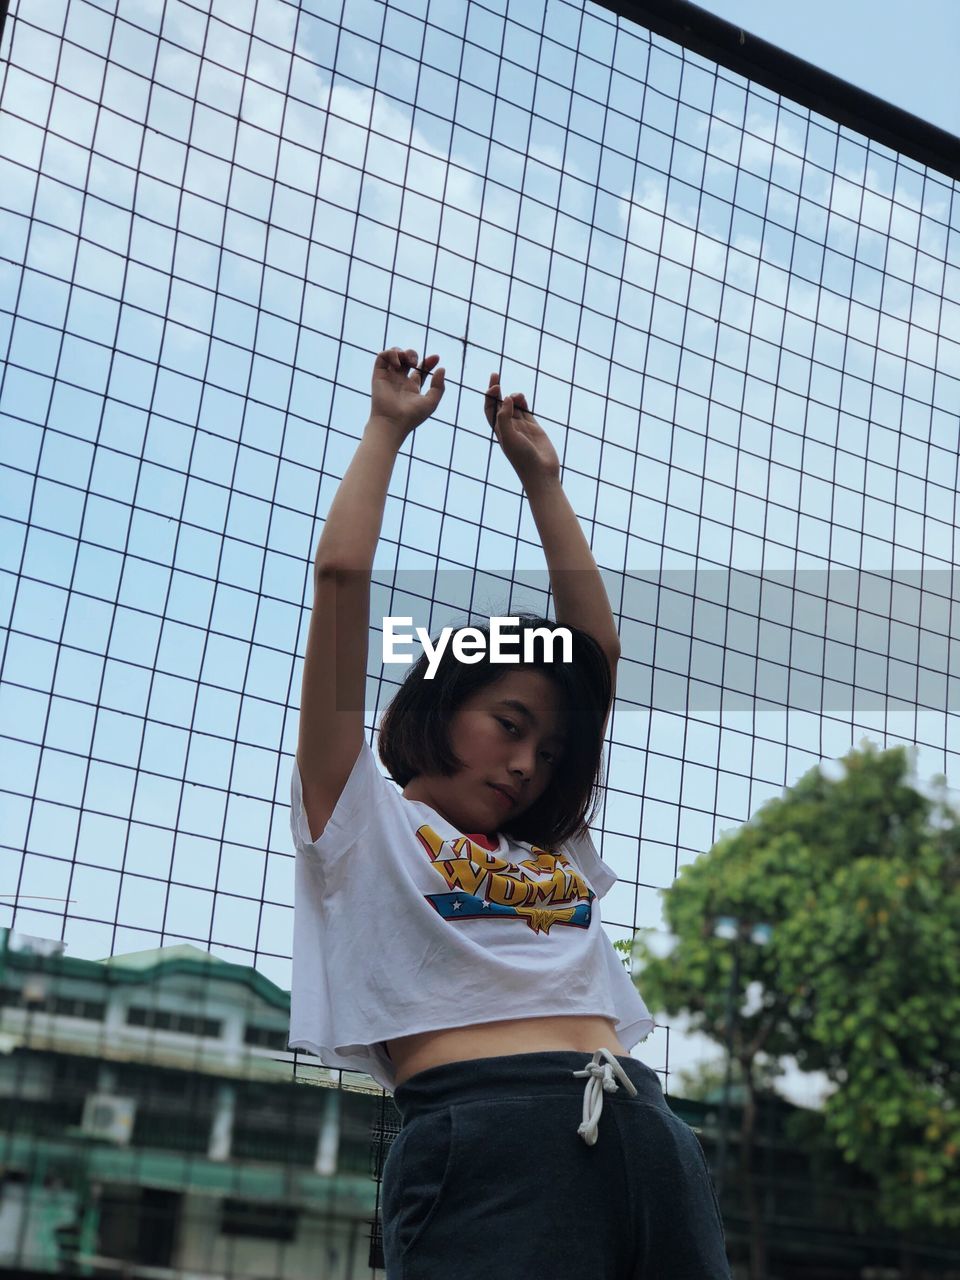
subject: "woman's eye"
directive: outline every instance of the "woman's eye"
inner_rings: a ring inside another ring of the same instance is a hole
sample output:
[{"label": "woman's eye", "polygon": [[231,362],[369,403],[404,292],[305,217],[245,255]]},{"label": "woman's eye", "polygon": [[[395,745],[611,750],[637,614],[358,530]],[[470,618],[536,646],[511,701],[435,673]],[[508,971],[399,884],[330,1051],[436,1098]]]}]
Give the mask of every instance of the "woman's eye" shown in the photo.
[{"label": "woman's eye", "polygon": [[[498,717],[497,719],[499,723],[509,729],[517,730],[517,726],[510,722]],[[551,752],[543,752],[540,754],[547,758],[550,764],[555,763],[556,758]]]}]

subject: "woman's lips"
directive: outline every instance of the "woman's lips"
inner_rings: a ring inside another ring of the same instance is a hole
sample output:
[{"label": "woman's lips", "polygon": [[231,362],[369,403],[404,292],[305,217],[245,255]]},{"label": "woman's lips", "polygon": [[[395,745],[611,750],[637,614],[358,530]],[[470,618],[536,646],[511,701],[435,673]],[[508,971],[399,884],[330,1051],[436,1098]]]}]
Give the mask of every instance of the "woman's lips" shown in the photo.
[{"label": "woman's lips", "polygon": [[501,799],[506,804],[512,807],[513,803],[514,803],[513,798],[502,791],[493,784],[488,784]]}]

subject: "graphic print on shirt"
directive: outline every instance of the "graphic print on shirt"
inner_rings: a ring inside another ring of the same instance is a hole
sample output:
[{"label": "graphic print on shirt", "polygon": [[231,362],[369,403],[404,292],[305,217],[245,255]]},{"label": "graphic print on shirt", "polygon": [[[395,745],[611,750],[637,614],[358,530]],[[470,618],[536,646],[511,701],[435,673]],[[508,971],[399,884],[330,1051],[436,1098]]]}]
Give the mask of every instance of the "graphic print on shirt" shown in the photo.
[{"label": "graphic print on shirt", "polygon": [[[589,929],[595,895],[577,868],[561,853],[551,853],[532,844],[529,857],[518,863],[509,862],[482,847],[466,836],[445,840],[427,823],[418,828],[416,835],[431,864],[451,892],[427,895],[427,900],[444,920],[499,919],[524,921],[534,933],[549,933],[553,924]],[[454,857],[444,856],[452,849]]]}]

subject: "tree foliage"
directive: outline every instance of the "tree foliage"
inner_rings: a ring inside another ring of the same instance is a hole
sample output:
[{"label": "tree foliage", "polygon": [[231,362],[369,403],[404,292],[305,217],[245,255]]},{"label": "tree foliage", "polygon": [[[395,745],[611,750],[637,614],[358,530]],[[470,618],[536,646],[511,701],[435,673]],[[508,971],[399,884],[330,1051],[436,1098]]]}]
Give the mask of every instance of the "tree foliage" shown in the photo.
[{"label": "tree foliage", "polygon": [[[875,1179],[878,1209],[892,1227],[960,1227],[960,819],[947,803],[943,778],[925,795],[911,782],[912,758],[904,747],[882,752],[868,743],[846,756],[836,778],[816,768],[682,871],[664,895],[665,918],[678,942],[667,959],[654,954],[643,931],[634,939],[634,976],[651,1011],[688,1015],[690,1027],[725,1045],[726,1003],[734,961],[734,941],[713,935],[713,923],[721,916],[773,926],[767,946],[740,941],[732,1051],[749,1078],[758,1052],[773,1058],[794,1054],[801,1069],[824,1071],[836,1088],[824,1104],[823,1129],[845,1158]],[[762,997],[749,1012],[741,1008],[749,984],[761,983]]]}]

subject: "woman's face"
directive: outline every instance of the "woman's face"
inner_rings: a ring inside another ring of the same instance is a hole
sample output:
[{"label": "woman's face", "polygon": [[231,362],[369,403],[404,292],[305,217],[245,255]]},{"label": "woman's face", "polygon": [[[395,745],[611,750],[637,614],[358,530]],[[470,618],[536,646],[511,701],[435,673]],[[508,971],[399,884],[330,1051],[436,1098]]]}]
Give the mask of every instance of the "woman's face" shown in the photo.
[{"label": "woman's face", "polygon": [[[450,730],[451,747],[464,766],[453,777],[418,775],[404,787],[403,797],[429,804],[462,832],[492,834],[529,807],[543,794],[550,782],[563,749],[565,726],[560,716],[558,688],[538,670],[519,669],[505,674],[466,700],[455,713]],[[513,790],[513,797],[504,797],[492,784]]]}]

